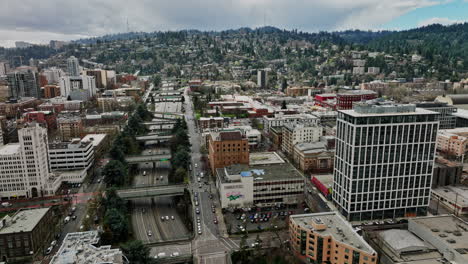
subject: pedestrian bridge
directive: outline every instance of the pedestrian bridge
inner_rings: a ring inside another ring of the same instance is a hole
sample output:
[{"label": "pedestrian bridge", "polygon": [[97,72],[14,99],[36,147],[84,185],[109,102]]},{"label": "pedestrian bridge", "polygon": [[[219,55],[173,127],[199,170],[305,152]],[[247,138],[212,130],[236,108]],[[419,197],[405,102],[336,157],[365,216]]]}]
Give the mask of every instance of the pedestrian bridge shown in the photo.
[{"label": "pedestrian bridge", "polygon": [[129,164],[141,163],[146,162],[153,162],[168,161],[172,158],[171,155],[172,154],[154,154],[152,155],[144,155],[130,156],[126,156],[125,161]]},{"label": "pedestrian bridge", "polygon": [[184,184],[176,184],[178,185],[173,185],[145,186],[145,185],[134,187],[124,188],[117,190],[117,194],[120,198],[125,199],[139,198],[150,197],[173,196],[178,195],[183,195],[185,190],[187,186]]}]

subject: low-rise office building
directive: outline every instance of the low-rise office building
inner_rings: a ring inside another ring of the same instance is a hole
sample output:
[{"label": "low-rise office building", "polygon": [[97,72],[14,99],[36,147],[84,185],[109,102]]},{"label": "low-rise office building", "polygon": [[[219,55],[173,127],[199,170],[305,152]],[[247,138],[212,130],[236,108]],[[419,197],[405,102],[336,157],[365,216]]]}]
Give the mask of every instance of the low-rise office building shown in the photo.
[{"label": "low-rise office building", "polygon": [[301,171],[305,172],[320,173],[333,172],[334,154],[334,149],[328,149],[326,141],[317,141],[319,142],[307,143],[299,143],[294,146],[293,157],[294,164],[299,167]]},{"label": "low-rise office building", "polygon": [[222,208],[236,208],[256,206],[269,206],[281,204],[297,204],[303,199],[305,180],[289,163],[285,163],[279,156],[275,156],[275,161],[269,162],[270,158],[266,157],[262,158],[257,156],[251,157],[257,165],[250,165],[237,164],[217,169],[216,172],[216,184],[220,198]]},{"label": "low-rise office building", "polygon": [[457,215],[468,214],[468,187],[461,185],[450,185],[436,188],[432,190],[432,197],[440,206],[444,206],[446,208],[451,212]]},{"label": "low-rise office building", "polygon": [[61,115],[57,120],[59,133],[63,141],[67,141],[72,139],[75,138],[81,138],[83,134],[83,122],[81,117],[80,116],[72,115]]},{"label": "low-rise office building", "polygon": [[263,116],[264,131],[269,131],[271,127],[280,127],[290,123],[303,124],[309,126],[317,125],[320,119],[313,115],[309,114],[295,114],[289,115],[279,114],[272,117]]},{"label": "low-rise office building", "polygon": [[296,255],[307,263],[356,264],[377,264],[377,254],[372,247],[367,244],[367,243],[339,213],[335,212],[328,212],[324,213],[291,215],[289,225],[290,245]]},{"label": "low-rise office building", "polygon": [[3,217],[0,223],[0,255],[1,261],[22,261],[22,263],[32,263],[33,258],[43,253],[48,246],[54,235],[54,228],[56,221],[53,212],[50,208],[40,208],[38,209],[20,210],[12,216],[8,216]]}]

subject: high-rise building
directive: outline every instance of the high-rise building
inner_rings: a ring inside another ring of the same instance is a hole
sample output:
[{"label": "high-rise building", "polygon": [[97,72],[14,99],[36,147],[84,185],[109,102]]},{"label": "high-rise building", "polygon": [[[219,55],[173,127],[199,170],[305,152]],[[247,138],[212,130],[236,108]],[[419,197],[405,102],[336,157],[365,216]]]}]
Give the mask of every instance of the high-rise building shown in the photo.
[{"label": "high-rise building", "polygon": [[39,84],[39,80],[38,73],[30,69],[26,69],[24,70],[20,70],[13,72],[7,74],[7,80],[9,85],[11,97],[15,98],[26,97],[31,97],[40,98],[41,96]]},{"label": "high-rise building", "polygon": [[241,132],[237,131],[233,132],[213,132],[208,135],[208,142],[209,160],[211,168],[213,174],[215,173],[215,169],[219,168],[223,168],[230,165],[237,164],[249,164],[249,149],[248,140],[242,136]]},{"label": "high-rise building", "polygon": [[268,77],[267,71],[263,70],[258,70],[257,73],[257,86],[262,89],[266,88],[268,84],[267,81],[267,75]]},{"label": "high-rise building", "polygon": [[60,77],[66,76],[63,70],[53,67],[52,68],[46,69],[42,71],[42,74],[46,77],[48,84],[58,84],[60,80]]},{"label": "high-rise building", "polygon": [[0,76],[6,76],[9,71],[9,63],[7,62],[0,62]]},{"label": "high-rise building", "polygon": [[79,62],[77,58],[73,56],[72,56],[67,59],[68,72],[70,76],[79,76],[80,74],[80,69]]},{"label": "high-rise building", "polygon": [[343,215],[349,220],[379,219],[421,215],[425,215],[429,203],[437,133],[438,128],[437,113],[410,105],[398,105],[375,100],[356,104],[353,110],[339,110],[337,122],[336,149],[334,175],[333,200]]},{"label": "high-rise building", "polygon": [[23,197],[27,198],[51,195],[58,189],[61,182],[59,178],[53,178],[49,171],[47,130],[37,124],[31,124],[18,131],[18,135],[19,143],[11,143],[0,147],[0,173],[2,176],[2,181],[0,181],[0,196],[4,198]]},{"label": "high-rise building", "polygon": [[65,76],[60,78],[60,95],[66,98],[69,96],[74,100],[82,100],[84,101],[91,97],[93,97],[96,93],[96,84],[94,76]]}]

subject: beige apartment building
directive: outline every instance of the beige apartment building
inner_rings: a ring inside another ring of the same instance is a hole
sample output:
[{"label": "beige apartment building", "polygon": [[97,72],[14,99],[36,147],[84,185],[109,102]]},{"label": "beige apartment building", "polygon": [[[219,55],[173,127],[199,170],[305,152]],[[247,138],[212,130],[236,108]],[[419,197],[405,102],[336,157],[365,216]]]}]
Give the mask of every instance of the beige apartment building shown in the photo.
[{"label": "beige apartment building", "polygon": [[339,213],[335,212],[293,215],[290,216],[289,228],[290,242],[295,255],[300,258],[306,263],[310,263],[353,264],[378,264],[377,253],[367,243]]}]

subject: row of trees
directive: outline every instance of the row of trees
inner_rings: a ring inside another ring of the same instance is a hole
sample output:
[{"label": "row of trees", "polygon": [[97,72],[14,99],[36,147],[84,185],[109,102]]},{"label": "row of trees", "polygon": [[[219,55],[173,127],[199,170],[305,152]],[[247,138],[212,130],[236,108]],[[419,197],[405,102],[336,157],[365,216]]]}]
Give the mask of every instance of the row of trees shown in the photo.
[{"label": "row of trees", "polygon": [[187,175],[187,169],[189,165],[190,161],[190,144],[188,134],[188,130],[187,125],[184,119],[178,119],[172,130],[172,134],[173,136],[171,140],[170,145],[172,156],[172,178],[174,183],[179,183],[184,181]]}]

